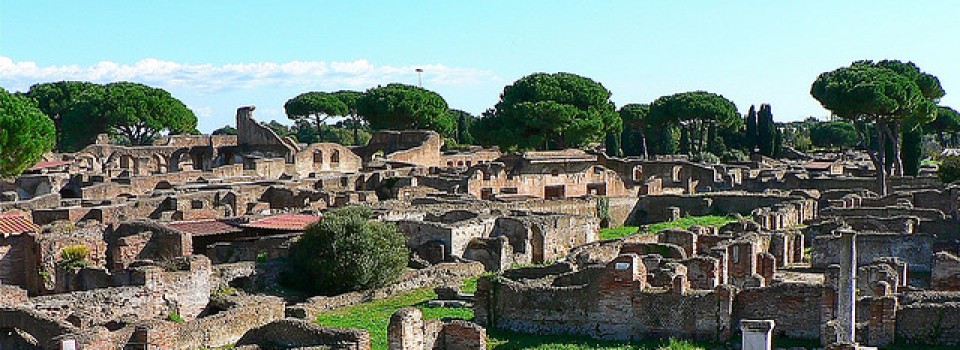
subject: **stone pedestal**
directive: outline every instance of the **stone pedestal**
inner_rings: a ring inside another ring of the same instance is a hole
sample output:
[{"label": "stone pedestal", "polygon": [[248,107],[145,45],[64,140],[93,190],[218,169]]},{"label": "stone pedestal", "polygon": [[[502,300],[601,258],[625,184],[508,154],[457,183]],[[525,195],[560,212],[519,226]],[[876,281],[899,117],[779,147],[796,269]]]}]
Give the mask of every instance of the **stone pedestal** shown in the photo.
[{"label": "stone pedestal", "polygon": [[740,320],[740,327],[742,334],[742,350],[772,350],[772,331],[775,325],[774,320]]}]

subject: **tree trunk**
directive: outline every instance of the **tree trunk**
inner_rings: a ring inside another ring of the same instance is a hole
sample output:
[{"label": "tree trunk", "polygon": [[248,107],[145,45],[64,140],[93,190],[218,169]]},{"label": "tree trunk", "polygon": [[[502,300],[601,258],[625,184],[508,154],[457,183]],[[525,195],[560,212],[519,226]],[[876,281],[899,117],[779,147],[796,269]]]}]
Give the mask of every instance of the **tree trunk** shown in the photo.
[{"label": "tree trunk", "polygon": [[887,187],[885,161],[885,130],[887,127],[885,122],[878,121],[876,124],[876,129],[878,140],[878,144],[877,155],[874,160],[878,185],[879,196],[887,196]]},{"label": "tree trunk", "polygon": [[354,141],[353,144],[359,146],[359,138],[358,134],[359,128],[359,118],[357,118],[357,115],[354,115],[353,118],[354,119],[353,128]]},{"label": "tree trunk", "polygon": [[641,143],[642,151],[642,158],[644,159],[648,159],[649,155],[648,153],[646,137],[644,132],[640,129],[639,135]]},{"label": "tree trunk", "polygon": [[887,136],[890,140],[893,158],[891,163],[894,169],[891,175],[898,176],[903,176],[903,164],[901,156],[900,133],[900,122],[893,122],[892,128],[888,126],[885,129]]}]

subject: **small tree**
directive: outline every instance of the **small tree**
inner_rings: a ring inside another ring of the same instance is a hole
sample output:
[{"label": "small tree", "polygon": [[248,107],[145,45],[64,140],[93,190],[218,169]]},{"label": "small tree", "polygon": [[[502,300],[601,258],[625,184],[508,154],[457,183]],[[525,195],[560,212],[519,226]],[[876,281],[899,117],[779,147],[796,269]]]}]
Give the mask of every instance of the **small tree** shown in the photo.
[{"label": "small tree", "polygon": [[370,89],[357,100],[357,111],[369,124],[373,130],[393,130],[422,129],[433,130],[443,136],[452,136],[457,123],[450,113],[446,101],[438,93],[418,87],[396,83]]},{"label": "small tree", "polygon": [[955,182],[960,180],[960,157],[951,156],[944,158],[939,166],[938,171],[938,176],[943,183],[947,184]]},{"label": "small tree", "polygon": [[210,134],[214,135],[237,135],[238,131],[235,127],[228,125],[225,126],[215,130]]},{"label": "small tree", "polygon": [[842,151],[845,147],[850,148],[857,146],[858,142],[858,135],[855,126],[851,123],[843,121],[831,121],[833,122],[817,123],[810,128],[810,137],[813,144],[818,147],[831,148],[839,147]]},{"label": "small tree", "polygon": [[308,92],[299,95],[289,100],[283,105],[287,116],[294,121],[313,119],[314,124],[319,130],[324,124],[325,120],[332,116],[342,116],[347,115],[350,111],[349,107],[336,95],[323,92]]},{"label": "small tree", "polygon": [[406,247],[406,240],[394,224],[371,220],[372,212],[369,207],[351,206],[332,210],[324,214],[323,219],[309,226],[302,238],[291,247],[290,269],[285,272],[284,282],[307,291],[324,295],[332,295],[353,291],[382,287],[396,280],[406,267],[409,252]]},{"label": "small tree", "polygon": [[41,159],[43,154],[51,150],[55,143],[56,132],[53,121],[41,112],[31,100],[24,97],[11,94],[0,88],[0,176],[5,177],[17,176],[25,169],[33,165]]},{"label": "small tree", "polygon": [[753,153],[755,148],[758,143],[758,120],[756,111],[754,106],[751,105],[745,121],[746,129],[746,136],[744,139],[744,145],[747,149],[747,153]]},{"label": "small tree", "polygon": [[923,155],[922,145],[923,139],[923,130],[921,126],[917,125],[908,125],[904,125],[902,140],[902,151],[901,155],[903,164],[904,175],[913,176],[919,175],[919,171]]},{"label": "small tree", "polygon": [[774,122],[770,105],[762,104],[757,115],[757,130],[758,134],[757,141],[759,152],[765,156],[771,157],[775,156],[777,128]]}]

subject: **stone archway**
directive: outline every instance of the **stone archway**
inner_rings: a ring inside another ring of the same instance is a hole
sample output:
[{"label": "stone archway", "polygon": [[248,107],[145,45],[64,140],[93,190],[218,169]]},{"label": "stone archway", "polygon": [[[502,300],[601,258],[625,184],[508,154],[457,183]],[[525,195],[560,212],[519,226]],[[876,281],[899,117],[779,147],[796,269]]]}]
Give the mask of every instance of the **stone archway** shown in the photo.
[{"label": "stone archway", "polygon": [[165,158],[160,154],[153,154],[151,157],[151,162],[153,166],[153,174],[162,174],[168,172],[168,164]]},{"label": "stone archway", "polygon": [[168,168],[168,172],[178,172],[183,171],[183,166],[188,165],[192,168],[192,158],[188,154],[190,149],[180,149],[173,152],[169,158]]}]

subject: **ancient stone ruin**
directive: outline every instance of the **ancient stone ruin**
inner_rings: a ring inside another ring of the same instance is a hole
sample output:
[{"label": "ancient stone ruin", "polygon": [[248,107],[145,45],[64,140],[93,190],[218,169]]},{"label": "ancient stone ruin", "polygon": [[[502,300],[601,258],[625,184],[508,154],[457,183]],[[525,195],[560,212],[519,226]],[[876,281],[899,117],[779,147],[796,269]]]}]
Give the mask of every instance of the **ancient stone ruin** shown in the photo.
[{"label": "ancient stone ruin", "polygon": [[[609,340],[683,338],[738,345],[745,349],[767,349],[779,339],[807,339],[824,346],[915,344],[960,346],[960,227],[957,210],[960,188],[947,186],[930,176],[890,178],[892,193],[880,197],[874,181],[844,159],[796,160],[755,159],[747,162],[711,165],[680,158],[615,158],[593,149],[505,154],[494,148],[443,152],[443,140],[435,131],[379,131],[366,146],[350,147],[330,143],[302,144],[273,132],[253,118],[254,107],[237,109],[237,136],[179,135],[162,137],[150,146],[130,147],[112,144],[106,137],[74,154],[52,154],[17,179],[2,183],[0,210],[0,348],[83,349],[151,348],[168,349],[210,348],[233,345],[238,349],[268,348],[281,343],[291,348],[370,349],[372,336],[365,330],[327,328],[313,321],[323,312],[437,285],[440,298],[425,306],[472,307],[473,320],[426,320],[420,308],[401,308],[390,318],[387,343],[390,349],[484,349],[489,329],[548,335],[572,335]],[[329,209],[356,204],[371,206],[377,220],[394,223],[407,239],[411,267],[397,283],[379,289],[292,300],[268,291],[277,284],[276,262],[288,256],[292,244]],[[727,218],[725,224],[649,231],[650,225],[708,214]],[[601,228],[636,226],[636,234],[602,240]],[[475,294],[460,293],[454,286],[482,274]]]}]

